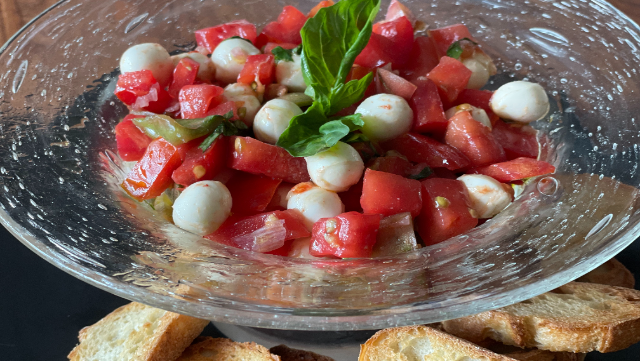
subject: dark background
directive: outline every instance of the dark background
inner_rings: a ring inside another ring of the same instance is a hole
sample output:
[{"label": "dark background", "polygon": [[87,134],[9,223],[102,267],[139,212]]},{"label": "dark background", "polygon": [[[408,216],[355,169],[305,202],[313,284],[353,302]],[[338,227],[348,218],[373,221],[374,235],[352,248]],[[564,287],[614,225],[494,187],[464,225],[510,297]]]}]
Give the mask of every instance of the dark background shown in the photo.
[{"label": "dark background", "polygon": [[[129,302],[79,281],[41,259],[25,247],[4,229],[0,227],[0,254],[3,258],[0,262],[0,361],[13,361],[66,360],[66,356],[76,344],[78,331],[83,327],[94,323],[116,308]],[[0,45],[28,21],[59,0],[0,0]],[[640,361],[640,343],[626,350],[608,354],[590,354],[586,361]],[[640,253],[640,240],[620,254],[618,258],[640,279],[640,263],[637,258]],[[612,0],[609,1],[636,21],[640,21],[640,0]],[[204,333],[213,336],[219,335],[213,326],[208,326]]]}]

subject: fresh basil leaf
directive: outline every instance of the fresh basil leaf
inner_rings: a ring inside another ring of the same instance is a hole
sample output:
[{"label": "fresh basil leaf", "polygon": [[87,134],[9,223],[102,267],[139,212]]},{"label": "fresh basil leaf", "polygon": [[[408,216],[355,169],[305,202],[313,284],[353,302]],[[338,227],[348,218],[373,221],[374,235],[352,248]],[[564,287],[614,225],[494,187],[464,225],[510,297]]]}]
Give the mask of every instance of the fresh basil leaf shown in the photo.
[{"label": "fresh basil leaf", "polygon": [[327,113],[330,114],[334,114],[343,109],[357,102],[362,98],[373,78],[373,73],[370,73],[361,79],[357,80],[352,80],[345,84],[341,84],[335,87],[331,92],[329,101],[330,107]]},{"label": "fresh basil leaf", "polygon": [[244,123],[240,121],[236,121],[232,122],[230,120],[233,116],[233,112],[231,111],[223,115],[214,115],[214,117],[219,117],[223,120],[207,138],[200,144],[199,148],[204,152],[211,146],[220,135],[231,136],[240,134],[242,130],[246,130],[249,128]]},{"label": "fresh basil leaf", "polygon": [[418,174],[413,175],[409,175],[407,178],[411,179],[420,180],[426,178],[432,174],[433,173],[431,168],[427,166],[421,170]]},{"label": "fresh basil leaf", "polygon": [[292,49],[292,53],[296,55],[301,55],[303,46],[301,45],[303,44],[301,44],[296,47],[297,48]]},{"label": "fresh basil leaf", "polygon": [[477,45],[477,43],[472,40],[468,38],[463,38],[451,44],[448,49],[446,54],[447,56],[455,59],[459,59],[463,52],[463,49],[461,43],[462,41],[466,41],[470,42],[475,45]]},{"label": "fresh basil leaf", "polygon": [[366,45],[371,35],[372,27],[372,22],[379,10],[380,0],[346,0],[326,8],[320,9],[316,16],[308,20],[302,28],[301,33],[303,44],[302,58],[301,62],[304,80],[309,86],[313,87],[316,94],[325,92],[319,91],[319,87],[330,89],[344,83],[356,57]]},{"label": "fresh basil leaf", "polygon": [[368,137],[367,137],[362,133],[352,132],[347,136],[340,141],[350,144],[357,143],[370,143],[370,141]]},{"label": "fresh basil leaf", "polygon": [[279,46],[271,50],[271,52],[274,56],[276,62],[284,61],[293,62],[293,51],[291,50],[285,49]]}]

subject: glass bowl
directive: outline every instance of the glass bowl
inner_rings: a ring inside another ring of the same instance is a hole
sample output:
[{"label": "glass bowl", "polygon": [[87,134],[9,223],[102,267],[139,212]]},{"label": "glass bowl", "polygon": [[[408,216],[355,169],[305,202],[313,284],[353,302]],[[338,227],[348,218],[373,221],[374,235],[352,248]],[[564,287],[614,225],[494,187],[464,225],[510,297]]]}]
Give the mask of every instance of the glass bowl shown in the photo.
[{"label": "glass bowl", "polygon": [[61,2],[34,20],[0,50],[0,217],[4,225],[24,244],[46,260],[78,278],[124,298],[207,319],[247,326],[307,330],[354,330],[433,322],[467,315],[517,302],[547,291],[583,275],[615,255],[634,240],[640,232],[639,197],[640,76],[639,71],[640,28],[605,1],[505,1],[407,1],[417,17],[434,28],[464,21],[501,69],[488,86],[491,90],[512,79],[527,79],[544,84],[552,103],[551,115],[533,125],[541,130],[542,158],[557,166],[557,174],[528,181],[524,194],[498,216],[469,233],[415,252],[390,258],[339,260],[296,260],[249,252],[211,243],[168,224],[150,208],[125,196],[118,184],[123,175],[122,163],[115,154],[114,127],[127,110],[113,97],[119,55],[132,44],[156,41],[175,53],[194,49],[194,30],[240,18],[262,25],[277,16],[283,5],[292,4],[307,12],[317,1],[283,2],[257,0],[239,7],[234,0],[151,1],[81,0]]}]

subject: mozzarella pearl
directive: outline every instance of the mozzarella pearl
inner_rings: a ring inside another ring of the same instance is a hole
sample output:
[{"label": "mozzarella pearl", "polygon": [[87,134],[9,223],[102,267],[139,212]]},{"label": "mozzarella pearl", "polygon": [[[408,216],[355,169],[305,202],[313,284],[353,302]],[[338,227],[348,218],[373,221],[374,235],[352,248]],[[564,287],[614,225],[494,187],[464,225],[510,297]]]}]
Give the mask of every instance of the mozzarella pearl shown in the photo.
[{"label": "mozzarella pearl", "polygon": [[500,117],[523,123],[527,123],[541,119],[548,113],[550,107],[548,98],[542,86],[536,83],[532,83],[523,81],[516,81],[505,84],[495,91],[490,101],[490,107]]},{"label": "mozzarella pearl", "polygon": [[483,175],[474,174],[472,175],[463,175],[457,179],[463,182],[467,188],[469,193],[469,197],[473,208],[478,214],[478,218],[491,218],[500,212],[510,204],[512,199],[511,194],[507,192],[504,185],[491,177]]},{"label": "mozzarella pearl", "polygon": [[253,124],[255,116],[261,107],[261,103],[255,95],[255,93],[250,86],[238,83],[234,83],[227,86],[224,91],[224,95],[227,100],[239,103],[238,106],[245,108],[245,113],[242,120],[247,126],[251,127]]},{"label": "mozzarella pearl", "polygon": [[215,75],[215,66],[211,60],[205,55],[197,52],[190,52],[172,56],[171,58],[174,64],[174,67],[177,66],[181,59],[189,58],[199,63],[199,68],[197,76],[197,79],[204,81],[210,80],[214,79]]},{"label": "mozzarella pearl", "polygon": [[309,251],[311,243],[311,237],[305,237],[307,238],[302,238],[292,241],[288,255],[290,257],[294,258],[313,259],[318,258],[310,255]]},{"label": "mozzarella pearl", "polygon": [[302,114],[302,110],[295,103],[282,99],[272,99],[266,103],[258,112],[255,116],[253,127],[254,133],[257,139],[270,144],[276,144],[280,136],[287,128],[291,119],[295,116]]},{"label": "mozzarella pearl", "polygon": [[307,87],[302,74],[301,65],[301,56],[292,54],[293,61],[279,61],[276,66],[276,78],[278,83],[287,86],[289,92],[304,92]]},{"label": "mozzarella pearl", "polygon": [[467,111],[471,113],[473,119],[477,121],[491,129],[492,129],[491,121],[490,120],[484,109],[474,107],[469,104],[463,104],[456,106],[449,109],[444,113],[447,119],[452,118],[456,114],[463,111]]},{"label": "mozzarella pearl", "polygon": [[376,141],[383,141],[391,139],[408,132],[412,126],[413,116],[413,112],[406,100],[401,97],[390,94],[377,94],[366,99],[357,107],[356,112],[362,114],[364,122],[362,133],[366,135],[369,139]]},{"label": "mozzarella pearl", "polygon": [[470,58],[462,60],[462,64],[468,69],[472,71],[472,74],[468,82],[467,87],[469,89],[479,89],[483,87],[488,81],[490,77],[489,71],[482,63],[475,59]]},{"label": "mozzarella pearl", "polygon": [[339,142],[331,148],[310,157],[305,157],[309,174],[313,182],[320,187],[331,191],[338,192],[346,191],[351,186],[357,183],[362,176],[365,167],[362,159],[359,153],[351,146],[343,142]]},{"label": "mozzarella pearl", "polygon": [[160,84],[165,85],[170,81],[174,67],[171,57],[165,48],[158,44],[152,43],[146,43],[133,46],[126,50],[122,55],[120,61],[120,69],[121,73],[131,72],[145,70],[151,71],[154,77]]},{"label": "mozzarella pearl", "polygon": [[256,55],[261,53],[255,46],[248,41],[240,39],[227,39],[219,44],[215,49],[211,56],[211,61],[216,65],[216,80],[226,83],[235,83],[246,61],[248,56],[252,55]]},{"label": "mozzarella pearl", "polygon": [[215,181],[201,181],[193,184],[186,188],[175,201],[172,214],[175,225],[187,231],[200,235],[206,235],[216,231],[227,218],[231,211],[232,201],[231,194],[223,183]]},{"label": "mozzarella pearl", "polygon": [[301,212],[304,218],[307,229],[312,230],[314,223],[322,218],[329,218],[334,217],[344,212],[344,206],[339,196],[335,193],[316,186],[313,183],[307,182],[298,184],[290,190],[287,196],[287,209],[296,209]]}]

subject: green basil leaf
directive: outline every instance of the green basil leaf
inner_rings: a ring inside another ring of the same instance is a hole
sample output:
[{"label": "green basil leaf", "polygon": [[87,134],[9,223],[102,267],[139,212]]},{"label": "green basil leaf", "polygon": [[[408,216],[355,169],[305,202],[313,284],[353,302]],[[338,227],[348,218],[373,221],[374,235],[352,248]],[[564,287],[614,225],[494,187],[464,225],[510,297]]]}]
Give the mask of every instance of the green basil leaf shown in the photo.
[{"label": "green basil leaf", "polygon": [[373,79],[373,73],[370,73],[361,79],[357,80],[352,80],[345,84],[341,84],[335,87],[331,92],[329,101],[330,107],[327,113],[330,114],[334,114],[362,99],[369,85]]},{"label": "green basil leaf", "polygon": [[226,114],[221,116],[216,114],[214,117],[219,117],[223,120],[207,138],[200,144],[199,148],[204,152],[211,146],[220,135],[231,136],[237,135],[249,128],[241,121],[237,121],[231,122],[230,120],[233,116],[233,112],[231,111]]},{"label": "green basil leaf", "polygon": [[320,86],[330,89],[344,82],[351,68],[356,57],[366,45],[371,35],[373,21],[380,7],[380,0],[348,0],[341,1],[334,5],[320,10],[315,16],[306,22],[301,31],[303,46],[301,65],[305,82],[319,92],[315,87]]},{"label": "green basil leaf", "polygon": [[411,179],[420,180],[426,178],[432,174],[433,173],[431,168],[427,166],[421,170],[418,174],[413,175],[409,175],[407,178]]},{"label": "green basil leaf", "polygon": [[302,46],[303,48],[302,44],[301,44],[296,47],[297,48],[292,49],[293,54],[297,55],[301,55],[302,51]]},{"label": "green basil leaf", "polygon": [[367,137],[362,133],[352,132],[347,136],[340,141],[350,144],[357,143],[369,143],[370,145],[370,141],[368,137]]},{"label": "green basil leaf", "polygon": [[463,52],[463,49],[461,43],[462,41],[466,41],[470,42],[475,45],[479,45],[477,43],[472,40],[468,38],[463,38],[451,44],[448,49],[446,54],[447,56],[455,59],[459,59]]},{"label": "green basil leaf", "polygon": [[206,135],[212,132],[225,118],[221,116],[211,116],[204,118],[183,120],[179,119],[177,120],[165,115],[151,115],[144,118],[137,118],[133,119],[133,123],[142,130],[145,134],[154,139],[161,137],[172,144],[177,146],[188,142],[192,140]]},{"label": "green basil leaf", "polygon": [[284,61],[293,62],[293,51],[291,50],[285,49],[280,46],[278,46],[271,50],[271,52],[274,56],[276,62]]}]

